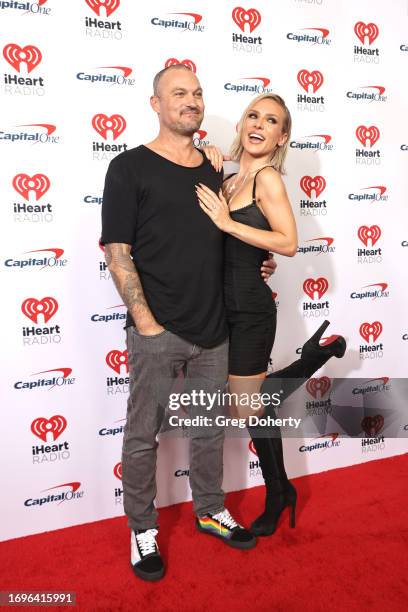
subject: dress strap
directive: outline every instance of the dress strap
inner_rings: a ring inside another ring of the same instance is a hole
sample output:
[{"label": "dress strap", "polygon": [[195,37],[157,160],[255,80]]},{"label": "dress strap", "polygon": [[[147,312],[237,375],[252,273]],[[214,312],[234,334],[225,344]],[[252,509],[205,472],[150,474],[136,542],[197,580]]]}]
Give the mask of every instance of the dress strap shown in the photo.
[{"label": "dress strap", "polygon": [[258,174],[265,168],[270,168],[273,166],[269,165],[267,165],[262,167],[256,172],[256,173],[254,177],[252,193],[252,202],[256,204],[256,179]]},{"label": "dress strap", "polygon": [[234,176],[238,173],[232,173],[230,174],[223,179],[223,183],[224,182],[233,176]]}]

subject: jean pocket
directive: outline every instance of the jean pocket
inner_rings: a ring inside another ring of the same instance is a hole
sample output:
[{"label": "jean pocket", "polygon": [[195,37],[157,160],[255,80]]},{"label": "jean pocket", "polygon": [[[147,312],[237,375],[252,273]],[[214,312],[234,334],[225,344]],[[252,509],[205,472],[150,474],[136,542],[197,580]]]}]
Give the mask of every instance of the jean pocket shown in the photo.
[{"label": "jean pocket", "polygon": [[131,331],[138,337],[142,339],[153,340],[156,338],[159,338],[169,332],[165,329],[161,332],[157,334],[151,335],[145,335],[138,332],[136,328],[137,327],[131,326]]}]

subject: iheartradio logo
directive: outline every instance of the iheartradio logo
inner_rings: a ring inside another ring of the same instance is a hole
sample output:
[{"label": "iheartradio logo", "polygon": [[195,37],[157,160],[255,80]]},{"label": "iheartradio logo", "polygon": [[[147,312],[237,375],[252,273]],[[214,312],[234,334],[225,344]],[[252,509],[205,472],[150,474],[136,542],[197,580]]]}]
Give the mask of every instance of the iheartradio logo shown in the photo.
[{"label": "iheartradio logo", "polygon": [[20,173],[13,178],[12,184],[15,190],[25,199],[29,202],[29,197],[30,191],[34,192],[36,200],[37,201],[47,192],[50,187],[50,180],[45,174],[36,174],[31,177],[25,173]]},{"label": "iheartradio logo", "polygon": [[24,47],[20,47],[19,45],[12,43],[5,45],[3,51],[3,55],[7,62],[18,72],[20,73],[21,63],[26,63],[27,71],[29,73],[39,65],[42,59],[42,53],[38,48],[32,45],[28,45]]},{"label": "iheartradio logo", "polygon": [[24,300],[21,306],[21,309],[24,315],[37,324],[40,315],[43,317],[45,325],[54,316],[58,309],[58,301],[51,297],[45,297],[40,300],[33,298],[28,298]]},{"label": "iheartradio logo", "polygon": [[303,289],[306,294],[313,300],[319,300],[325,294],[328,289],[328,282],[326,278],[322,277],[315,280],[311,278],[305,280],[303,284]]},{"label": "iheartradio logo", "polygon": [[120,480],[122,480],[122,463],[120,462],[114,466],[113,471],[114,475]]},{"label": "iheartradio logo", "polygon": [[169,58],[165,63],[165,68],[167,68],[174,65],[182,64],[189,68],[195,75],[197,70],[195,63],[190,59],[187,59],[179,60],[175,58]]},{"label": "iheartradio logo", "polygon": [[120,374],[122,365],[124,366],[127,374],[129,372],[128,361],[128,351],[126,350],[122,352],[118,350],[112,350],[107,354],[105,359],[108,366],[112,369],[117,373]]},{"label": "iheartradio logo", "polygon": [[368,246],[368,242],[370,241],[372,246],[374,246],[381,236],[381,230],[378,225],[374,225],[370,227],[366,226],[361,226],[358,230],[358,236],[365,246]]},{"label": "iheartradio logo", "polygon": [[[362,338],[368,343],[374,343],[381,334],[383,330],[383,327],[380,321],[376,321],[371,324],[367,322],[362,323],[359,329],[359,332]],[[372,340],[369,339],[372,338]]]},{"label": "iheartradio logo", "polygon": [[203,130],[197,130],[194,134],[194,138],[198,138],[196,139],[202,140],[207,136],[207,132]]},{"label": "iheartradio logo", "polygon": [[355,134],[361,144],[365,147],[369,146],[370,147],[376,143],[380,136],[380,132],[378,128],[374,126],[367,127],[363,125],[357,127]]},{"label": "iheartradio logo", "polygon": [[331,386],[331,382],[329,377],[325,376],[319,378],[312,378],[308,380],[306,384],[306,388],[309,394],[316,399],[317,399],[319,393],[321,399],[328,392]]},{"label": "iheartradio logo", "polygon": [[377,415],[373,417],[364,417],[361,422],[362,428],[368,436],[373,436],[377,435],[384,425],[384,417],[381,415]]},{"label": "iheartradio logo", "polygon": [[319,71],[315,70],[311,72],[303,69],[298,72],[297,77],[298,82],[307,93],[309,93],[309,88],[312,87],[312,92],[314,93],[320,88],[324,81],[323,74]]},{"label": "iheartradio logo", "polygon": [[316,176],[313,178],[310,176],[303,176],[300,181],[300,187],[309,198],[311,198],[312,191],[316,191],[314,192],[317,198],[324,190],[326,186],[326,182],[323,176]]},{"label": "iheartradio logo", "polygon": [[123,116],[116,114],[109,117],[106,115],[101,113],[94,116],[92,120],[92,125],[95,130],[106,140],[108,139],[107,134],[109,130],[112,134],[114,140],[116,140],[123,132],[126,128],[126,121]]},{"label": "iheartradio logo", "polygon": [[254,454],[257,456],[258,456],[257,454],[253,440],[250,440],[249,445],[249,450]]},{"label": "iheartradio logo", "polygon": [[366,24],[360,21],[356,23],[354,27],[354,31],[356,35],[363,45],[364,45],[367,38],[368,44],[371,45],[373,41],[377,38],[379,33],[379,29],[377,25],[373,23]]},{"label": "iheartradio logo", "polygon": [[56,440],[62,433],[66,429],[67,425],[67,421],[63,416],[59,415],[55,415],[48,419],[41,417],[34,420],[31,425],[31,429],[32,433],[41,439],[45,442],[52,442]]},{"label": "iheartradio logo", "polygon": [[118,8],[120,4],[120,0],[85,0],[86,4],[99,16],[101,16],[101,7],[106,11],[106,16],[108,17]]},{"label": "iheartradio logo", "polygon": [[251,8],[247,10],[241,7],[235,7],[232,12],[232,19],[244,33],[245,31],[245,26],[248,26],[249,32],[251,33],[258,27],[261,22],[261,15],[257,9]]}]

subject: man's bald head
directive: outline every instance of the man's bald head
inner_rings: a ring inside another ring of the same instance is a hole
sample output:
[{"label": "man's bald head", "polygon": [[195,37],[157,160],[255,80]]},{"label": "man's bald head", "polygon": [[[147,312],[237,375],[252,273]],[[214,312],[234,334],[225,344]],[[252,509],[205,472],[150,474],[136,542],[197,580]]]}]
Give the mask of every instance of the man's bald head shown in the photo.
[{"label": "man's bald head", "polygon": [[163,77],[172,71],[181,70],[187,70],[192,72],[190,68],[189,69],[185,64],[174,64],[163,69],[156,74],[153,80],[153,95],[158,96],[160,87],[160,82]]}]

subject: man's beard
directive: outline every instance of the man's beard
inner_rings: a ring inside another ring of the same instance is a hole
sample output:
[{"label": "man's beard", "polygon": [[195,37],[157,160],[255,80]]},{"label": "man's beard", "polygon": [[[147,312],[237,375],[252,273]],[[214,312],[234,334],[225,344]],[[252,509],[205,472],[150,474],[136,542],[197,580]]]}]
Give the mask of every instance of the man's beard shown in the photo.
[{"label": "man's beard", "polygon": [[181,121],[177,122],[172,125],[173,130],[179,134],[187,136],[192,136],[200,127],[203,120],[203,115],[198,112],[196,117],[190,119],[188,124],[184,123]]}]

